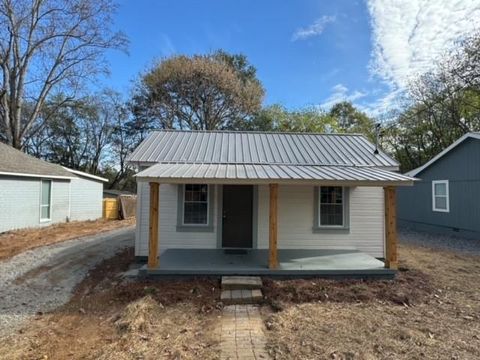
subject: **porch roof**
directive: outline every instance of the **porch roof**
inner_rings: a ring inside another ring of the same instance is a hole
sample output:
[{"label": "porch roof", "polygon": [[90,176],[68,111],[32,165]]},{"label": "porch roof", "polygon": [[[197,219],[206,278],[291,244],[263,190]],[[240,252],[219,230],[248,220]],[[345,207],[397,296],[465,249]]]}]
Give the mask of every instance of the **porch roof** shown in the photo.
[{"label": "porch roof", "polygon": [[258,164],[209,164],[187,163],[159,163],[142,171],[136,175],[139,181],[155,181],[173,183],[208,183],[257,184],[277,182],[284,184],[334,184],[376,186],[391,186],[412,185],[415,179],[411,177],[375,167],[367,166],[333,166]]}]

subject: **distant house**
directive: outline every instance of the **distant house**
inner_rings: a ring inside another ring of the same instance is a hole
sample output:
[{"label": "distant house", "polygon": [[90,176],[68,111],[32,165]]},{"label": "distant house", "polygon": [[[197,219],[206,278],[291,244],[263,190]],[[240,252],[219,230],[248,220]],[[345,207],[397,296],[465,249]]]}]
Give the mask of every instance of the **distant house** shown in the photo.
[{"label": "distant house", "polygon": [[22,228],[43,226],[60,222],[80,220],[93,220],[102,217],[102,199],[103,183],[108,180],[88,173],[70,169],[38,159],[0,142],[0,232]]},{"label": "distant house", "polygon": [[135,252],[138,257],[148,257],[148,274],[160,274],[318,274],[323,271],[337,274],[385,271],[383,259],[387,268],[397,267],[395,231],[395,186],[412,185],[413,179],[397,173],[398,163],[381,151],[377,152],[374,145],[361,135],[349,135],[218,131],[165,131],[152,132],[129,157],[130,163],[135,164],[140,171],[136,176],[138,193]]},{"label": "distant house", "polygon": [[467,133],[432,159],[422,166],[405,174],[420,179],[413,187],[400,189],[398,195],[398,218],[400,224],[420,230],[445,233],[457,233],[466,237],[480,238],[480,133]]}]

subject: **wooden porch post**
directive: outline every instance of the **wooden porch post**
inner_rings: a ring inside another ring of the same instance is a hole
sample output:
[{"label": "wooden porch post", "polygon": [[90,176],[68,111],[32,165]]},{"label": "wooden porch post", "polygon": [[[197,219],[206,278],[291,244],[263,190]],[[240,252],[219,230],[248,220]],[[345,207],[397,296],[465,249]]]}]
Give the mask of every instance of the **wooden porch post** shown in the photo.
[{"label": "wooden porch post", "polygon": [[397,237],[396,220],[396,192],[395,187],[384,187],[385,213],[385,226],[386,248],[386,252],[385,267],[392,269],[398,269]]},{"label": "wooden porch post", "polygon": [[148,269],[154,269],[158,267],[159,263],[158,255],[159,237],[159,183],[154,182],[150,182],[150,199],[149,222],[149,244],[148,265]]},{"label": "wooden porch post", "polygon": [[278,229],[277,224],[278,196],[278,184],[269,184],[270,192],[270,196],[269,219],[269,269],[276,269],[278,266],[277,241],[277,237]]}]

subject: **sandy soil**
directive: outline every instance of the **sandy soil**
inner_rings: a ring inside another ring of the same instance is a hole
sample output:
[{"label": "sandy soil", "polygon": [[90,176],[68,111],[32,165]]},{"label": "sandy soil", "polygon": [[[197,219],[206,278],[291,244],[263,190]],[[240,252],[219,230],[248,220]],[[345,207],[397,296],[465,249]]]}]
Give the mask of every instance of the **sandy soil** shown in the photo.
[{"label": "sandy soil", "polygon": [[284,284],[270,283],[269,294],[277,312],[265,310],[269,352],[277,359],[473,359],[480,359],[480,258],[412,246],[401,246],[400,251],[403,271],[394,282],[350,282],[298,281],[297,288],[294,281]]},{"label": "sandy soil", "polygon": [[76,289],[70,302],[50,314],[38,314],[28,327],[0,342],[0,353],[10,359],[178,359],[218,359],[218,342],[217,323],[222,304],[217,303],[219,296],[219,282],[215,280],[199,279],[188,281],[175,280],[155,281],[130,280],[119,277],[119,273],[126,270],[135,259],[131,248],[97,266]]},{"label": "sandy soil", "polygon": [[0,234],[0,261],[14,256],[25,251],[42,246],[61,242],[75,238],[92,235],[135,224],[135,218],[124,220],[108,220],[84,221],[57,224],[46,227],[40,228],[25,229],[7,232]]}]

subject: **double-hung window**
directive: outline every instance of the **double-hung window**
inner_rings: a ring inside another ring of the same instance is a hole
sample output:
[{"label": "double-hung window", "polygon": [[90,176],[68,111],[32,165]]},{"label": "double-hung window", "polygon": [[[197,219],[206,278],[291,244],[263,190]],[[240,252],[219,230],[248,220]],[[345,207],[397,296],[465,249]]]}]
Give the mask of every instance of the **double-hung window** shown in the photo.
[{"label": "double-hung window", "polygon": [[41,187],[40,210],[40,220],[43,221],[47,221],[51,220],[51,187],[52,183],[51,180],[42,180],[41,183]]},{"label": "double-hung window", "polygon": [[314,225],[312,229],[314,233],[349,233],[350,222],[349,215],[349,188],[340,186],[321,186],[314,188]]},{"label": "double-hung window", "polygon": [[184,184],[183,209],[183,225],[208,225],[209,213],[209,190],[208,185],[204,184]]},{"label": "double-hung window", "polygon": [[449,212],[449,184],[448,180],[433,180],[432,183],[432,210],[436,212]]},{"label": "double-hung window", "polygon": [[319,202],[318,209],[318,227],[345,227],[345,189],[340,186],[321,186],[319,189],[319,196],[317,201]]}]

